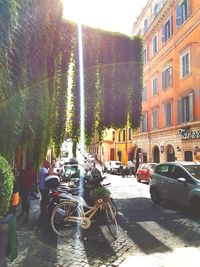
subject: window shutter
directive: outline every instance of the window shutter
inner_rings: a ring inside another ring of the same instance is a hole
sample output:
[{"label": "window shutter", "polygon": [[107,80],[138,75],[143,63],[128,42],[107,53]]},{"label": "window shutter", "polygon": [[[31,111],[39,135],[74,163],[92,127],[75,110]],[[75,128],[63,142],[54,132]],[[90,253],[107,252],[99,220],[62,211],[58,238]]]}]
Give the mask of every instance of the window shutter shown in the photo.
[{"label": "window shutter", "polygon": [[162,28],[162,43],[163,45],[166,41],[165,34],[165,25],[163,25]]},{"label": "window shutter", "polygon": [[169,66],[169,70],[170,80],[169,84],[172,85],[172,66]]},{"label": "window shutter", "polygon": [[167,125],[170,126],[172,125],[172,105],[170,101],[167,105]]},{"label": "window shutter", "polygon": [[170,38],[173,34],[173,17],[171,15],[170,20]]},{"label": "window shutter", "polygon": [[146,132],[148,129],[148,116],[147,112],[145,116],[146,118]]},{"label": "window shutter", "polygon": [[163,71],[162,74],[162,90],[165,90],[165,71]]},{"label": "window shutter", "polygon": [[180,99],[182,98],[178,99],[177,104],[177,120],[178,124],[181,124],[182,122],[182,99]]},{"label": "window shutter", "polygon": [[190,15],[190,1],[188,0],[186,0],[186,20]]},{"label": "window shutter", "polygon": [[167,103],[164,104],[164,108],[165,120],[165,126],[169,125],[167,123]]},{"label": "window shutter", "polygon": [[193,93],[190,93],[189,96],[189,120],[192,121],[193,121],[193,111],[194,107],[193,102]]},{"label": "window shutter", "polygon": [[180,5],[179,4],[176,8],[176,24],[177,28],[181,26],[182,24],[182,10]]}]

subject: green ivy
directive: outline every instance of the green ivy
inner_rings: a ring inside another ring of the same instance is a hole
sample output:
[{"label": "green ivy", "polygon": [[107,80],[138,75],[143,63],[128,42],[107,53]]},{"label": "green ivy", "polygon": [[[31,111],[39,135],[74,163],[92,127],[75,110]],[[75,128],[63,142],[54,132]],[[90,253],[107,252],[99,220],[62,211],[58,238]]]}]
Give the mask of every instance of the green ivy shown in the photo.
[{"label": "green ivy", "polygon": [[13,190],[14,178],[11,167],[5,158],[0,155],[0,200],[1,198],[0,205],[0,220],[4,217],[8,210],[10,206],[10,202],[12,195]]},{"label": "green ivy", "polygon": [[[69,99],[68,77],[70,64],[73,64],[72,84],[70,100],[71,108],[67,131],[75,146],[79,142],[80,132],[80,114],[79,71],[77,25],[71,22],[62,20],[62,0],[0,0],[0,128],[1,136],[0,149],[1,153],[9,161],[13,160],[19,144],[30,152],[30,156],[37,167],[45,157],[49,144],[54,144],[57,156],[60,152],[60,147],[65,137],[67,106]],[[86,145],[90,144],[95,131],[99,133],[100,139],[105,128],[115,127],[122,128],[126,123],[128,118],[132,128],[139,127],[141,112],[142,78],[142,42],[140,38],[131,38],[125,35],[98,30],[83,26],[83,52],[85,92],[85,135]]]},{"label": "green ivy", "polygon": [[[83,27],[82,32],[83,48],[85,103],[85,126],[86,146],[90,144],[95,131],[99,132],[99,138],[102,138],[102,133],[105,128],[122,128],[129,122],[132,128],[136,128],[140,125],[141,109],[142,85],[142,71],[143,67],[142,58],[142,39],[137,37],[131,38],[121,34],[92,29],[89,27]],[[75,72],[73,84],[73,92],[74,96],[73,101],[73,107],[71,114],[71,125],[75,126],[71,132],[71,137],[78,136],[79,120],[80,113],[79,106],[79,76],[78,55],[77,46],[74,46],[75,62]],[[72,25],[75,31],[77,31],[77,25]],[[77,36],[76,41],[77,44]]]}]

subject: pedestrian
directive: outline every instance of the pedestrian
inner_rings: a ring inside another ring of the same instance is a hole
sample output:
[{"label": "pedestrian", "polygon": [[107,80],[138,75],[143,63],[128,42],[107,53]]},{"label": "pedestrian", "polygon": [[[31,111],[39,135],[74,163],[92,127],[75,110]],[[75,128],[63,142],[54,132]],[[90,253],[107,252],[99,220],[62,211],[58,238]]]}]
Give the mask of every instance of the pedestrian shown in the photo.
[{"label": "pedestrian", "polygon": [[46,206],[48,205],[49,197],[49,190],[45,185],[45,179],[48,175],[52,174],[52,172],[51,165],[49,161],[45,160],[43,163],[43,166],[40,171],[38,185],[39,185],[39,189],[41,194],[40,209],[40,215],[43,216],[46,212]]},{"label": "pedestrian", "polygon": [[135,175],[135,166],[133,162],[129,159],[128,164],[129,174],[131,175]]},{"label": "pedestrian", "polygon": [[34,187],[36,183],[37,177],[37,172],[33,169],[32,162],[28,162],[26,168],[26,169],[20,171],[19,175],[18,176],[18,181],[20,189],[20,193],[22,208],[20,216],[26,215],[25,216],[25,220],[23,221],[27,222],[29,217],[30,209],[30,203],[31,197]]},{"label": "pedestrian", "polygon": [[86,176],[87,174],[91,168],[91,167],[87,159],[88,158],[84,158],[84,162],[83,165]]}]

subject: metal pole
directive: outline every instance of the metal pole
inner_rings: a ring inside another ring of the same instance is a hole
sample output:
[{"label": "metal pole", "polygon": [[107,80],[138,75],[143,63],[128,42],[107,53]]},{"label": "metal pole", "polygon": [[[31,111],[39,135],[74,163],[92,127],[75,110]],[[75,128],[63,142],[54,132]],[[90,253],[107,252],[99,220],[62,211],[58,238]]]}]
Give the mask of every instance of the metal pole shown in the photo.
[{"label": "metal pole", "polygon": [[84,102],[84,73],[83,60],[83,51],[82,34],[82,27],[80,23],[78,25],[78,38],[79,56],[79,63],[80,81],[80,144],[81,152],[84,152],[85,148],[84,141],[85,121],[85,117]]}]

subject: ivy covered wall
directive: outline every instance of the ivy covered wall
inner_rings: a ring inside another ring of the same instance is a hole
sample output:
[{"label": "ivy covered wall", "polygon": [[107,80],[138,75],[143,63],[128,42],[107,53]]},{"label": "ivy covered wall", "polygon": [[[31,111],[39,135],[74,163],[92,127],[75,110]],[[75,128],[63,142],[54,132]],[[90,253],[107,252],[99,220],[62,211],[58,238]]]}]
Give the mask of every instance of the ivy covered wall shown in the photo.
[{"label": "ivy covered wall", "polygon": [[[9,160],[13,159],[18,145],[30,151],[32,159],[37,167],[45,157],[49,143],[54,144],[57,155],[66,133],[66,118],[68,95],[68,70],[71,62],[73,66],[71,110],[68,132],[75,144],[79,139],[79,128],[80,114],[78,48],[77,25],[73,23],[62,20],[62,5],[60,0],[0,0],[0,136],[0,153]],[[142,41],[138,38],[130,38],[124,35],[97,30],[87,27],[83,27],[84,80],[85,86],[85,131],[87,144],[89,144],[95,129],[101,134],[102,130],[106,127],[123,127],[129,117],[131,128],[138,127],[140,121],[142,84]]]},{"label": "ivy covered wall", "polygon": [[[143,66],[142,55],[143,47],[141,38],[137,37],[131,38],[125,35],[117,33],[113,33],[94,29],[84,26],[82,29],[83,55],[84,75],[85,107],[85,126],[86,146],[90,143],[95,130],[99,133],[100,137],[104,128],[122,128],[128,123],[134,129],[138,127],[140,123],[141,109],[142,92],[143,76],[142,78]],[[74,55],[73,61],[75,66],[75,72],[73,78],[73,102],[74,108],[71,117],[71,127],[69,130],[71,137],[77,136],[79,132],[79,104],[80,99],[79,80],[78,51],[78,36],[74,35],[73,55]],[[76,34],[78,25],[70,24]],[[67,22],[65,27],[69,27]]]}]

